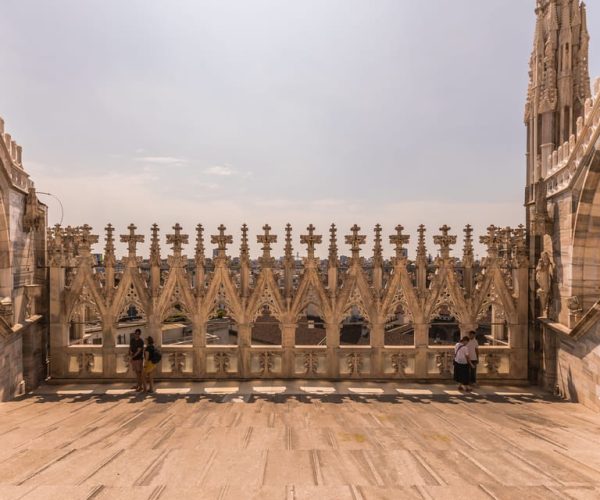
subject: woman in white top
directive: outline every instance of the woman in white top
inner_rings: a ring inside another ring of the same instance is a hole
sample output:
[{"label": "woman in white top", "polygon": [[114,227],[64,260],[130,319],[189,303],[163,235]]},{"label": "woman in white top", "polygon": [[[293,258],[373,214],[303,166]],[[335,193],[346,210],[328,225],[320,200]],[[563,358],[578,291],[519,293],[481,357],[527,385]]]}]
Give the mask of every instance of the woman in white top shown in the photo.
[{"label": "woman in white top", "polygon": [[468,392],[472,390],[470,386],[470,371],[473,365],[470,360],[467,345],[469,341],[469,336],[464,336],[459,343],[457,343],[455,347],[454,364],[454,380],[459,383],[458,390],[464,390]]}]

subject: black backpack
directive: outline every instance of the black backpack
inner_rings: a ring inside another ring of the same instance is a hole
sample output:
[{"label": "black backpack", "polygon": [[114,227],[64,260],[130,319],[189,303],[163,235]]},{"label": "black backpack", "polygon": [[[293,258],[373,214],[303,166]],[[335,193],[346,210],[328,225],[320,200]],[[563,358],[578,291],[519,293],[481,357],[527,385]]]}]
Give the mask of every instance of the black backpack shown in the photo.
[{"label": "black backpack", "polygon": [[155,347],[154,348],[149,358],[149,359],[153,364],[157,364],[161,361],[162,357],[162,355],[159,349]]}]

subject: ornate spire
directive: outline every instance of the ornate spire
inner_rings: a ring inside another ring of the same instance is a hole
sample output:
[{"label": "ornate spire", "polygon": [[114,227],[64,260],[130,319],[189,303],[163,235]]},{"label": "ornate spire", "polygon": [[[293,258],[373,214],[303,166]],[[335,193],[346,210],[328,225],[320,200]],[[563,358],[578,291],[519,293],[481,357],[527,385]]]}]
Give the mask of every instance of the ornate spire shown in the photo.
[{"label": "ornate spire", "polygon": [[240,258],[243,262],[249,260],[249,255],[248,232],[248,227],[246,223],[244,223],[241,228],[241,239],[240,254]]},{"label": "ornate spire", "polygon": [[338,253],[337,240],[337,234],[336,236],[337,230],[335,224],[332,223],[329,230],[330,234],[328,253],[328,267],[337,266]]},{"label": "ornate spire", "polygon": [[463,230],[465,234],[464,240],[463,257],[463,267],[472,267],[474,259],[473,238],[472,239],[473,230],[471,225],[467,224]]},{"label": "ornate spire", "polygon": [[456,244],[457,240],[457,236],[453,235],[449,235],[450,227],[446,225],[444,225],[438,229],[443,234],[434,236],[434,244],[439,245],[440,247],[440,257],[443,259],[447,259],[450,257],[450,253],[451,245]]},{"label": "ornate spire", "polygon": [[196,267],[204,266],[205,260],[205,256],[204,237],[203,235],[204,229],[202,224],[197,224],[196,229],[196,238],[195,255],[195,259]]},{"label": "ornate spire", "polygon": [[405,258],[404,245],[409,243],[410,239],[410,235],[404,235],[403,233],[404,227],[400,224],[395,227],[396,233],[395,235],[390,235],[389,238],[390,243],[395,245],[395,256],[396,262],[398,262]]},{"label": "ornate spire", "polygon": [[227,256],[226,255],[226,246],[233,243],[233,239],[231,235],[225,235],[226,227],[222,224],[217,228],[220,234],[216,235],[211,235],[211,244],[217,244],[218,253],[217,254],[217,260],[225,260]]},{"label": "ornate spire", "polygon": [[284,251],[285,259],[289,261],[293,261],[293,257],[292,234],[292,227],[290,223],[287,223],[285,227],[285,242]]},{"label": "ornate spire", "polygon": [[257,242],[262,244],[263,256],[259,259],[262,266],[267,267],[272,265],[274,260],[271,256],[271,244],[277,242],[277,236],[270,233],[272,228],[269,224],[265,224],[263,227],[264,234],[260,235],[257,235]]},{"label": "ornate spire", "polygon": [[352,234],[345,236],[345,243],[351,245],[352,259],[353,261],[357,261],[360,257],[360,245],[366,244],[366,235],[360,235],[359,232],[361,228],[356,224],[354,224],[351,229]]},{"label": "ornate spire", "polygon": [[160,249],[159,228],[157,224],[153,223],[151,227],[151,235],[150,258],[150,265],[160,267]]},{"label": "ornate spire", "polygon": [[105,267],[114,266],[116,262],[115,255],[114,237],[113,235],[114,231],[114,227],[109,223],[105,228],[106,235],[105,238],[105,243],[104,252],[105,250],[104,259]]},{"label": "ornate spire", "polygon": [[425,239],[425,235],[426,229],[424,225],[420,224],[417,230],[418,234],[417,255],[417,261],[426,261],[427,257],[427,253]]},{"label": "ornate spire", "polygon": [[498,251],[500,240],[497,227],[491,224],[487,229],[487,235],[480,237],[480,243],[486,245],[488,250],[488,257],[494,259],[498,257]]},{"label": "ornate spire", "polygon": [[526,231],[524,226],[521,223],[517,228],[513,230],[513,234],[512,245],[514,249],[513,254],[513,260],[516,267],[527,267],[528,263],[528,255],[526,243]]},{"label": "ornate spire", "polygon": [[307,252],[308,260],[310,261],[314,260],[315,256],[315,244],[321,244],[322,240],[322,235],[315,235],[314,232],[316,228],[311,224],[307,228],[308,234],[302,235],[300,237],[300,242],[307,245]]},{"label": "ornate spire", "polygon": [[374,263],[375,265],[379,265],[383,262],[382,249],[382,239],[381,235],[382,229],[381,224],[377,223],[374,229],[374,245],[373,249]]}]

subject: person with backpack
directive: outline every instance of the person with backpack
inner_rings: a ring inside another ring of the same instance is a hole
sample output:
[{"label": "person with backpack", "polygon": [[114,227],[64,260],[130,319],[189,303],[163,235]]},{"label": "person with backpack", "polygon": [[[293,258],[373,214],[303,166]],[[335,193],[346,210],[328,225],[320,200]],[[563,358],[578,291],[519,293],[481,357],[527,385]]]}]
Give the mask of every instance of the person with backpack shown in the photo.
[{"label": "person with backpack", "polygon": [[159,349],[155,347],[153,338],[149,335],[146,340],[147,345],[144,354],[144,369],[143,390],[148,393],[154,393],[154,382],[153,378],[156,367],[161,360],[162,356]]},{"label": "person with backpack", "polygon": [[471,372],[474,366],[470,359],[467,345],[470,339],[469,336],[465,336],[455,345],[454,366],[454,380],[459,383],[458,390],[460,391],[464,390],[467,392],[471,392],[470,382]]},{"label": "person with backpack", "polygon": [[129,351],[130,365],[136,376],[136,384],[133,388],[138,392],[143,391],[143,371],[144,349],[144,343],[141,337],[141,329],[137,328],[131,335],[130,346]]}]

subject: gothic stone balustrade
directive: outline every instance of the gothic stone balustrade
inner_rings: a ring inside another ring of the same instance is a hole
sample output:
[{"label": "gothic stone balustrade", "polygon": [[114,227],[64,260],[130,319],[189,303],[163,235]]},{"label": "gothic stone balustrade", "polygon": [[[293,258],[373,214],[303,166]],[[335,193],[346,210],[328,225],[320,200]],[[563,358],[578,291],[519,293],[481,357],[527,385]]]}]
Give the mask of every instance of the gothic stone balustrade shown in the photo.
[{"label": "gothic stone balustrade", "polygon": [[222,224],[209,240],[216,247],[211,260],[205,256],[204,227],[197,225],[192,258],[182,254],[190,238],[177,223],[165,239],[171,250],[163,258],[158,225],[151,226],[149,258],[137,256],[145,238],[132,223],[120,237],[128,252],[118,260],[115,254],[115,229],[109,224],[105,229],[103,254],[91,253],[99,239],[90,226],[53,228],[49,231],[51,353],[51,375],[57,379],[117,380],[133,377],[127,352],[130,334],[139,327],[145,337],[152,335],[163,354],[156,376],[161,379],[291,378],[439,380],[452,378],[453,345],[457,337],[475,329],[482,342],[479,374],[482,379],[525,380],[526,374],[528,265],[524,229],[490,227],[480,240],[488,252],[479,262],[474,257],[472,227],[464,228],[461,255],[451,255],[458,238],[444,225],[433,238],[435,259],[429,256],[425,227],[419,226],[414,259],[409,259],[406,247],[411,239],[399,224],[388,238],[395,252],[389,259],[383,256],[383,227],[375,225],[371,255],[362,256],[368,237],[355,224],[344,237],[349,256],[341,256],[335,224],[328,229],[328,256],[324,260],[316,256],[323,237],[312,224],[299,236],[299,243],[306,246],[306,256],[300,260],[294,257],[292,226],[284,227],[284,256],[276,260],[271,253],[278,236],[267,224],[256,238],[262,253],[253,261],[250,254],[248,227],[243,225],[239,253],[232,258],[228,248],[234,241]]}]

